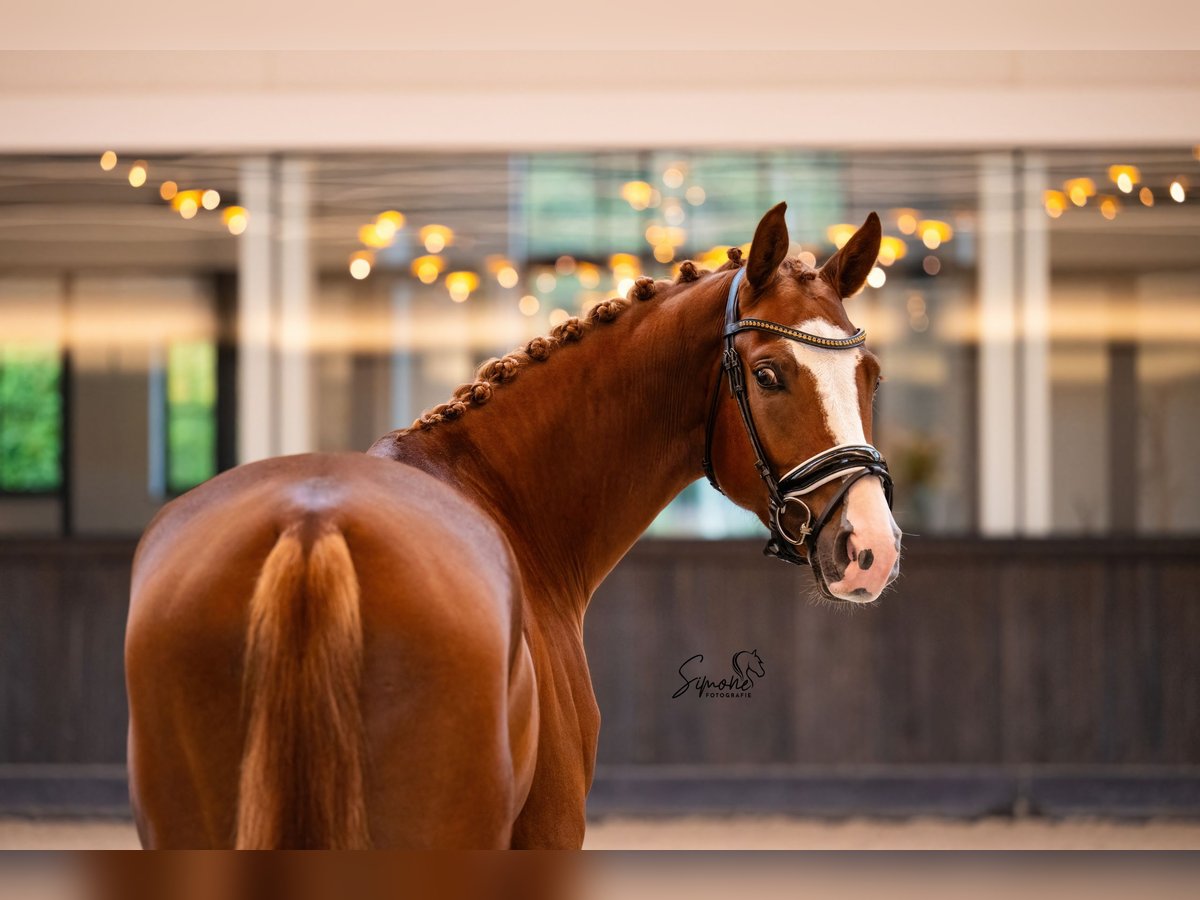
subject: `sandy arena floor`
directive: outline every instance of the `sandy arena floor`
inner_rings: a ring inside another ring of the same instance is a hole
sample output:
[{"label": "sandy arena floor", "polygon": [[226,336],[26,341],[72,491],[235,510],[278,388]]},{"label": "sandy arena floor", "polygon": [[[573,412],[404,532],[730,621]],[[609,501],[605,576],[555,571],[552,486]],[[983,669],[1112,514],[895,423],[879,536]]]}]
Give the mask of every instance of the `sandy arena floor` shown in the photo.
[{"label": "sandy arena floor", "polygon": [[[592,849],[800,849],[826,850],[849,849],[963,849],[967,850],[1022,849],[1082,850],[1087,849],[1200,849],[1200,822],[1151,821],[1143,823],[1084,820],[1063,821],[991,819],[969,822],[920,818],[902,822],[863,819],[832,822],[776,817],[700,817],[669,819],[609,819],[590,824],[585,847]],[[0,849],[134,849],[139,845],[132,825],[126,822],[0,819]]]}]

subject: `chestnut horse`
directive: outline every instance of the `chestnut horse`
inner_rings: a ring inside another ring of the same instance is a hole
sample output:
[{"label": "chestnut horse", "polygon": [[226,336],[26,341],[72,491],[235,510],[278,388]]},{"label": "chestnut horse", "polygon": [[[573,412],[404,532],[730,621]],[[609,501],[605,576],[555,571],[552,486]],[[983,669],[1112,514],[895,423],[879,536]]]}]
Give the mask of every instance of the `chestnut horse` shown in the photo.
[{"label": "chestnut horse", "polygon": [[[231,469],[166,506],[149,526],[136,552],[126,644],[131,792],[140,838],[146,847],[580,847],[600,721],[584,652],[583,618],[593,591],[665,505],[700,474],[705,444],[721,490],[769,523],[771,496],[757,472],[750,431],[722,379],[723,311],[785,325],[822,338],[803,344],[765,330],[744,330],[730,340],[744,364],[746,406],[769,466],[781,472],[832,447],[868,444],[879,365],[859,342],[848,349],[826,349],[855,333],[842,302],[860,289],[877,256],[881,228],[875,215],[818,270],[787,256],[789,241],[781,203],[761,220],[744,267],[738,250],[714,273],[684,262],[675,283],[640,278],[626,298],[609,300],[478,371],[477,379],[409,427],[383,437],[365,454],[313,454],[265,460]],[[827,597],[872,601],[897,574],[899,539],[879,478],[833,479],[804,494],[814,511],[840,504],[840,515],[804,550]]]}]

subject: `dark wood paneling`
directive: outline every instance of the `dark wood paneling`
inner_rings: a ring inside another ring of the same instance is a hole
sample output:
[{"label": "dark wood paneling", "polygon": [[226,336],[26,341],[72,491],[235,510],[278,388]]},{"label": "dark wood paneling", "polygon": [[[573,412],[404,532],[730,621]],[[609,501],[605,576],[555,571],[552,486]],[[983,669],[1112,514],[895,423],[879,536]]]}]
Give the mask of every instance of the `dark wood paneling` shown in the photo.
[{"label": "dark wood paneling", "polygon": [[[809,573],[761,557],[758,542],[644,541],[618,567],[593,600],[585,627],[590,663],[603,717],[599,757],[602,764],[765,765],[1196,765],[1200,753],[1200,541],[956,541],[915,539],[906,551],[903,579],[881,604],[865,609],[811,602]],[[124,758],[126,717],[121,662],[132,541],[0,541],[0,763],[120,763]],[[701,652],[715,677],[727,672],[733,652],[757,648],[768,671],[749,700],[672,699],[683,659]]]},{"label": "dark wood paneling", "polygon": [[[642,542],[597,593],[584,629],[603,720],[600,763],[884,765],[911,764],[959,765],[1179,765],[1200,763],[1200,547],[1196,541],[956,541],[916,539],[906,551],[903,578],[879,605],[863,609],[810,602],[808,573],[762,559],[752,543]],[[680,662],[701,652],[717,674],[726,670],[733,651],[758,648],[768,670],[749,701],[672,697]]]},{"label": "dark wood paneling", "polygon": [[0,699],[0,763],[122,763],[125,756],[126,707],[122,672],[123,640],[133,542],[127,541],[70,540],[58,542],[0,541]]}]

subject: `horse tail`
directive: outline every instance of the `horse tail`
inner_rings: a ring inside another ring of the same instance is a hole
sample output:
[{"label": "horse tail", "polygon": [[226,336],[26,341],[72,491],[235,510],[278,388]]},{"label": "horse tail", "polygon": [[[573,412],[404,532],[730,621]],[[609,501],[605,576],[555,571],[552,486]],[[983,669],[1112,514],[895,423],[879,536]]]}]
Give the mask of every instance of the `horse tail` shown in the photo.
[{"label": "horse tail", "polygon": [[251,601],[244,661],[243,700],[247,721],[239,787],[236,842],[238,849],[305,848],[352,849],[370,846],[364,795],[365,742],[359,694],[362,668],[363,644],[358,582],[349,549],[341,530],[327,528],[314,539],[306,557],[299,525],[282,533],[265,561]]}]

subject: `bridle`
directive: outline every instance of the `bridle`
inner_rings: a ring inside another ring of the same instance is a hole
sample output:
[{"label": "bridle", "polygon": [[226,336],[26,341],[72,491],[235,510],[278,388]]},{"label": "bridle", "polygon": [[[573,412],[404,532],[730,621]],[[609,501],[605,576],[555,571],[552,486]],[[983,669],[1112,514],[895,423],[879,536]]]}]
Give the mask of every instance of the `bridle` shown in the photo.
[{"label": "bridle", "polygon": [[[753,318],[740,319],[738,307],[738,291],[746,269],[739,267],[730,285],[723,332],[724,350],[706,426],[703,470],[710,484],[722,494],[712,462],[712,444],[723,379],[727,376],[755,456],[755,468],[768,489],[770,537],[763,554],[799,565],[810,565],[815,556],[818,537],[854,483],[871,474],[881,480],[890,509],[893,499],[892,480],[884,457],[874,446],[867,444],[838,445],[807,459],[779,478],[775,477],[754,424],[749,402],[742,359],[734,344],[734,337],[742,331],[757,330],[830,351],[853,349],[865,344],[865,332],[860,328],[849,338],[829,338],[811,334],[774,322]],[[839,477],[843,479],[839,489],[816,519],[804,496]],[[805,521],[797,534],[790,533],[781,518],[790,505],[803,511]],[[802,547],[806,555],[798,553]]]}]

